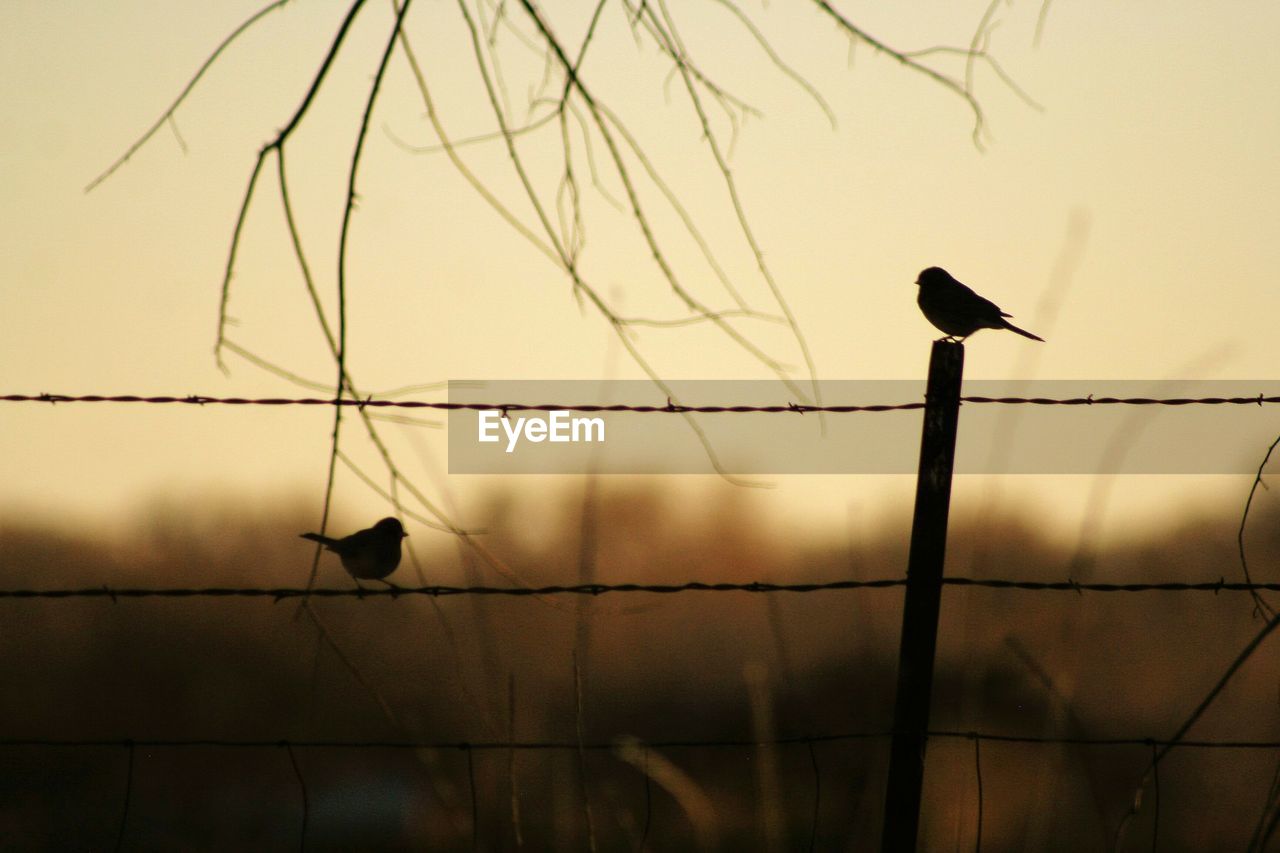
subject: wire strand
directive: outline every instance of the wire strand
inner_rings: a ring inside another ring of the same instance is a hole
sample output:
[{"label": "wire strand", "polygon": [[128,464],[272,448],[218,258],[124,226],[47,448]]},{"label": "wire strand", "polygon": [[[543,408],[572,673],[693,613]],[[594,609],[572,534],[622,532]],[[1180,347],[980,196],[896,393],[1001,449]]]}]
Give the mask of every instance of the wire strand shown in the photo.
[{"label": "wire strand", "polygon": [[[52,589],[17,588],[0,590],[0,599],[41,599],[108,598],[115,603],[122,599],[159,598],[268,598],[276,601],[303,597],[368,599],[425,596],[434,598],[456,596],[541,596],[566,594],[595,596],[620,593],[676,594],[694,592],[725,593],[809,593],[869,589],[887,589],[906,586],[906,578],[843,580],[813,583],[715,582],[694,581],[677,584],[644,584],[640,583],[549,585],[536,587],[458,586],[435,585],[412,587],[364,588],[246,587],[139,588],[106,586]],[[1280,591],[1280,582],[1263,583],[1229,582],[1223,579],[1201,582],[1142,582],[1126,583],[1026,580],[949,577],[942,579],[942,585],[1039,592],[1112,593],[1178,592],[1235,592]]]},{"label": "wire strand", "polygon": [[[69,403],[109,403],[176,404],[188,405],[329,406],[364,408],[414,408],[450,411],[499,411],[504,413],[530,411],[621,412],[678,414],[699,413],[870,413],[924,409],[924,402],[859,405],[815,405],[792,403],[781,405],[684,405],[669,401],[664,405],[588,404],[463,403],[381,399],[320,398],[312,397],[297,398],[277,397],[256,398],[197,395],[174,396],[104,395],[70,395],[43,393],[34,395],[18,394],[0,395],[0,402]],[[1167,406],[1216,405],[1262,405],[1280,403],[1280,396],[1259,395],[1247,397],[1159,398],[1092,396],[1065,398],[961,396],[961,403],[982,404],[1055,406],[1161,405]]]}]

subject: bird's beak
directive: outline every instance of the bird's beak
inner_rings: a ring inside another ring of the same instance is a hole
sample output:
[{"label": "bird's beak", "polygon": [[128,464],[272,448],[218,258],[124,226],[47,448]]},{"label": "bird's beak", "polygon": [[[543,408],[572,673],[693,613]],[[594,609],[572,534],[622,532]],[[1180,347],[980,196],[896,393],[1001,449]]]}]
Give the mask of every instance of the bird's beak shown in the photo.
[{"label": "bird's beak", "polygon": [[410,535],[406,532],[403,532],[402,530],[402,538],[406,538]]}]

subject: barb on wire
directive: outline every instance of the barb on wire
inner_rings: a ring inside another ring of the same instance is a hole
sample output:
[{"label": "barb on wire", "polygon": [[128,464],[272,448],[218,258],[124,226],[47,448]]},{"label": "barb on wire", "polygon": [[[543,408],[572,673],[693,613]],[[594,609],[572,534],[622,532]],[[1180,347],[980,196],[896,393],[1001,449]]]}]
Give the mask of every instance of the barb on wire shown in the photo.
[{"label": "barb on wire", "polygon": [[[731,324],[724,321],[685,288],[658,240],[635,183],[622,156],[614,131],[625,134],[620,124],[604,103],[596,100],[578,73],[577,64],[569,59],[547,22],[529,0],[520,2],[547,49],[548,62],[554,56],[565,76],[565,94],[557,103],[557,112],[570,108],[569,96],[576,91],[607,149],[618,180],[623,184],[630,212],[651,257],[674,295],[693,313],[704,316],[737,345],[777,375],[798,396],[800,392],[777,361],[762,351]],[[556,229],[511,134],[501,103],[494,78],[485,59],[478,30],[464,0],[459,0],[459,10],[469,30],[477,65],[512,166],[552,250],[552,258],[571,279],[574,297],[581,302],[585,298],[605,317],[632,358],[659,390],[671,397],[669,385],[641,353],[619,317],[579,270],[577,230],[567,236]],[[713,468],[727,481],[741,485],[760,485],[733,477],[721,465],[715,451],[700,426],[685,413],[686,422],[699,441]],[[569,164],[569,153],[566,146],[564,180],[576,188]],[[562,138],[567,146],[567,131],[562,120]],[[572,190],[576,210],[577,191]],[[532,233],[522,226],[521,234]]]},{"label": "barb on wire", "polygon": [[[541,597],[564,594],[595,596],[617,593],[675,594],[688,592],[805,593],[902,587],[906,585],[905,577],[804,583],[724,582],[695,581],[677,584],[599,583],[531,587],[463,586],[434,585],[413,587],[363,588],[264,587],[121,588],[107,586],[54,589],[0,589],[0,599],[109,598],[115,604],[119,599],[142,598],[267,598],[276,601],[295,598],[346,598],[365,599],[414,597],[487,596]],[[1034,581],[954,577],[947,577],[941,582],[945,585],[1038,592],[1046,591],[1116,593],[1173,592],[1235,592],[1280,591],[1280,583],[1253,583],[1218,581],[1200,582],[1084,583],[1073,581]]]},{"label": "barb on wire", "polygon": [[[671,57],[682,80],[701,127],[703,139],[722,179],[741,234],[747,243],[762,279],[768,288],[796,342],[806,367],[815,404],[822,404],[816,363],[798,322],[765,258],[765,253],[750,224],[736,180],[714,132],[699,91],[699,85],[718,100],[723,101],[723,94],[704,77],[692,63],[676,27],[675,21],[664,0],[658,0],[656,5],[661,14],[661,20],[651,6],[643,5],[636,10],[636,18],[648,18],[647,27],[660,47]],[[725,108],[732,120],[733,112]]]}]

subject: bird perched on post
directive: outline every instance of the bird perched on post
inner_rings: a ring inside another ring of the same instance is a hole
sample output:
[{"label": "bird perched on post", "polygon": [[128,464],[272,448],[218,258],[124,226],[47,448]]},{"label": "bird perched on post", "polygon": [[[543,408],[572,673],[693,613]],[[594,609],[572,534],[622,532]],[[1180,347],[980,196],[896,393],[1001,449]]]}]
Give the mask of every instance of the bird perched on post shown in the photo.
[{"label": "bird perched on post", "polygon": [[981,328],[1006,329],[1028,338],[1043,342],[1042,338],[1012,324],[1004,318],[1011,317],[990,301],[980,296],[939,267],[930,267],[920,273],[916,282],[919,287],[917,302],[922,312],[931,323],[949,337],[961,341]]},{"label": "bird perched on post", "polygon": [[389,517],[377,522],[373,527],[359,531],[341,539],[336,539],[315,533],[303,533],[300,537],[322,544],[325,548],[338,554],[345,569],[356,579],[383,580],[397,568],[401,559],[401,540],[408,535],[397,518]]}]

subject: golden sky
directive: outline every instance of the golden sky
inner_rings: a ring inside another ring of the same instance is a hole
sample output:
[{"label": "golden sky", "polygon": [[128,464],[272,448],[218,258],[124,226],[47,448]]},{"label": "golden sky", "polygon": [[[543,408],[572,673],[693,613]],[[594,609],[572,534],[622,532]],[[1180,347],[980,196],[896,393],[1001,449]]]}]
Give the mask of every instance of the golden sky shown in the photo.
[{"label": "golden sky", "polygon": [[[788,65],[823,97],[836,121],[770,60],[722,3],[670,3],[666,9],[705,75],[754,109],[706,107],[755,237],[824,378],[919,378],[935,331],[918,315],[913,280],[922,266],[943,265],[1049,342],[984,331],[967,345],[967,376],[1071,379],[1270,378],[1278,359],[1280,186],[1277,4],[1096,4],[1059,1],[1048,7],[1039,44],[1033,44],[1040,4],[997,5],[987,50],[1040,108],[1024,103],[986,63],[974,63],[972,89],[986,116],[982,151],[972,143],[973,115],[958,94],[843,34],[813,3],[750,3],[740,7]],[[220,58],[167,125],[119,171],[88,195],[83,190],[159,116],[218,42],[259,7],[254,2],[50,4],[9,0],[0,9],[0,258],[0,393],[294,395],[301,390],[228,353],[226,376],[213,362],[221,279],[233,226],[257,152],[292,115],[342,19],[342,4],[292,3],[268,15]],[[358,384],[371,391],[456,379],[642,377],[596,310],[578,305],[564,274],[496,215],[438,150],[415,154],[408,147],[438,145],[403,53],[394,54],[370,128],[347,255],[350,366]],[[321,499],[331,418],[325,410],[5,404],[0,411],[0,506],[102,522],[143,501],[226,494]],[[634,37],[621,4],[606,5],[581,75],[622,119],[694,218],[733,282],[754,309],[777,314],[679,76],[647,36]],[[321,295],[331,314],[347,170],[364,100],[392,21],[389,3],[368,3],[315,106],[286,149],[295,211]],[[231,340],[304,376],[331,382],[332,367],[283,227],[274,161],[269,161],[248,216],[229,307]],[[628,215],[610,204],[626,195],[596,130],[589,147],[604,193],[592,188],[582,126],[568,123],[583,200],[583,275],[623,316],[685,318]],[[418,3],[405,22],[443,124],[454,140],[492,133],[496,125],[457,4]],[[848,19],[899,51],[968,46],[985,6],[937,2],[836,5]],[[748,498],[773,513],[842,524],[851,506],[898,506],[910,496],[910,478],[840,476],[790,481]],[[635,330],[634,341],[660,374],[676,378],[762,378],[768,371],[723,335],[705,326]],[[499,100],[514,127],[546,114],[562,83],[521,40],[531,33],[516,4],[506,4],[516,30],[499,27],[492,49],[507,85]],[[625,156],[681,283],[712,309],[735,305],[632,156]],[[1130,478],[1117,485],[1116,511],[1149,518],[1165,500],[1236,506],[1247,487],[1237,479]],[[445,433],[384,424],[398,459],[433,495],[477,493],[495,479],[444,477]],[[460,156],[524,224],[538,228],[501,141],[460,147]],[[1053,515],[1069,515],[1090,492],[1089,478],[1007,478],[1001,493]],[[538,194],[555,215],[561,131],[555,121],[518,138]],[[803,355],[782,326],[743,318],[736,328],[803,378]],[[565,44],[580,45],[592,4],[547,2],[544,14]],[[382,514],[378,498],[345,471],[337,482],[337,505],[358,516]],[[963,58],[940,52],[919,59],[963,81]],[[349,452],[377,471],[367,440],[348,423]],[[990,484],[965,481],[959,496],[990,494]]]}]

